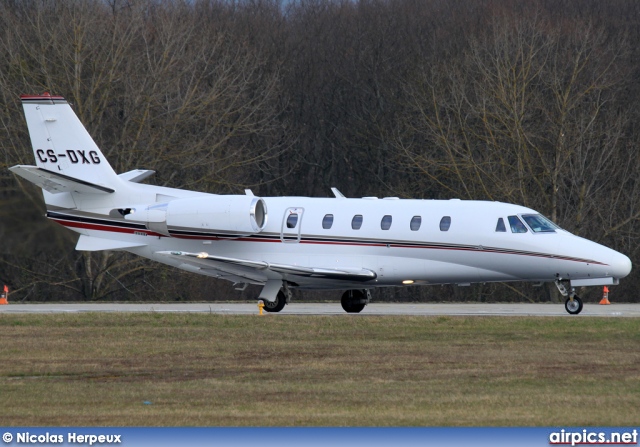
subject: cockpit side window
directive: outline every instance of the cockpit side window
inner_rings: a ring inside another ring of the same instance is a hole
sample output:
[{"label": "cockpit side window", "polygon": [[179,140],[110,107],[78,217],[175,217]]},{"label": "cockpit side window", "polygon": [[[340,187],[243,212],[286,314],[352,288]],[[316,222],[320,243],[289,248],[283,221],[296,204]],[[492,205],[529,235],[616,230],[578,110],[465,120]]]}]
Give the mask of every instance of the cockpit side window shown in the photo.
[{"label": "cockpit side window", "polygon": [[521,216],[525,221],[532,231],[536,233],[555,233],[555,229],[560,228],[550,220],[543,216],[539,214],[527,214]]},{"label": "cockpit side window", "polygon": [[498,232],[506,232],[506,229],[505,224],[503,218],[499,218],[497,222],[497,223],[495,231]]},{"label": "cockpit side window", "polygon": [[524,224],[522,222],[518,217],[519,216],[508,216],[508,218],[512,233],[525,233],[528,231]]}]

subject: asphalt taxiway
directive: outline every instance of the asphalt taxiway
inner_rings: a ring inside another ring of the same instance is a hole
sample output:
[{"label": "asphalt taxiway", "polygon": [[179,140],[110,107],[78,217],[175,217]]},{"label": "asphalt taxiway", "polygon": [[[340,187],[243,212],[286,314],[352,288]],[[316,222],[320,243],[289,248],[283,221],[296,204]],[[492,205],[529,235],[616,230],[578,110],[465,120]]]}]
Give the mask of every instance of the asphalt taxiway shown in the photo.
[{"label": "asphalt taxiway", "polygon": [[[566,312],[563,304],[537,303],[370,303],[359,315],[402,315],[447,316],[461,315],[468,316],[520,316],[561,317],[576,318]],[[43,314],[56,313],[99,312],[103,313],[116,312],[157,312],[180,313],[205,313],[243,315],[258,314],[257,303],[216,303],[52,303],[26,304],[10,303],[6,305],[0,305],[0,314],[21,313],[38,313]],[[579,317],[640,317],[640,303],[614,303],[610,305],[600,305],[596,303],[586,303]],[[343,311],[339,303],[316,303],[294,302],[286,306],[279,314],[264,313],[270,316],[303,315],[338,315],[351,316]]]}]

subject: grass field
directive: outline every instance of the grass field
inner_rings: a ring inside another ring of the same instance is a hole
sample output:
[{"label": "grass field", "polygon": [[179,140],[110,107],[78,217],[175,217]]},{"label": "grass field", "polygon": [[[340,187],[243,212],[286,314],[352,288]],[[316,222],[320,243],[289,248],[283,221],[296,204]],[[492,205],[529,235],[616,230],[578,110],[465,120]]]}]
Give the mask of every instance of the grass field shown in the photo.
[{"label": "grass field", "polygon": [[387,316],[235,316],[196,314],[85,314],[45,315],[0,314],[0,405],[3,425],[204,426],[574,426],[610,425],[635,426],[640,425],[640,318],[425,317]]}]

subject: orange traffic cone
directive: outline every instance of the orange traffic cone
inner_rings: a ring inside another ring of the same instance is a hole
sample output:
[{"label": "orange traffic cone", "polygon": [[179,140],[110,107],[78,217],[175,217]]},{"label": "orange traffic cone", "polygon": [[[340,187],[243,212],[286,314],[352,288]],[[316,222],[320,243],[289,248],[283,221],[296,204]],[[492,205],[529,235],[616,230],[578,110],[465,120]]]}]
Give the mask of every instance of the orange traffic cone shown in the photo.
[{"label": "orange traffic cone", "polygon": [[603,305],[607,305],[611,304],[609,300],[608,299],[608,295],[609,291],[608,287],[604,286],[603,291],[603,297],[601,300],[599,304]]},{"label": "orange traffic cone", "polygon": [[0,305],[4,305],[8,304],[8,289],[7,285],[4,285],[4,288],[2,293],[0,296]]}]

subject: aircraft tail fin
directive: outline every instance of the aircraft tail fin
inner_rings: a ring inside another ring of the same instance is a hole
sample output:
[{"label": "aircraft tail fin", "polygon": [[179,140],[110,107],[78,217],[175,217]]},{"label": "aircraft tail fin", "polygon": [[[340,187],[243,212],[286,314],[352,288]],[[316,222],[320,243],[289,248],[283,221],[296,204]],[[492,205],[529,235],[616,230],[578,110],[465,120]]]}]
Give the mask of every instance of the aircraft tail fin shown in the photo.
[{"label": "aircraft tail fin", "polygon": [[47,93],[41,95],[21,95],[22,102],[36,162],[36,166],[14,166],[12,171],[50,192],[107,193],[115,192],[120,180],[67,101],[61,96],[54,96]]}]

